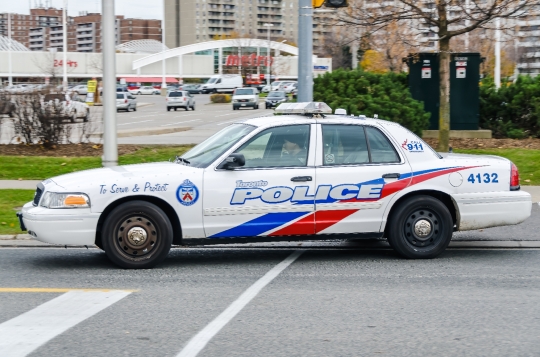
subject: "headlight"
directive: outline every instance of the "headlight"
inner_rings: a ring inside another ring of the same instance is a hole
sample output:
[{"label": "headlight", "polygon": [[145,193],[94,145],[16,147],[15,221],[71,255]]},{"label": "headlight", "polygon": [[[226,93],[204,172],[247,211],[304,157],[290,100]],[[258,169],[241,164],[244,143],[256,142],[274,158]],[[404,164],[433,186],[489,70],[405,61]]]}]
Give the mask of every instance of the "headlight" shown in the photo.
[{"label": "headlight", "polygon": [[234,103],[238,103],[240,101],[238,100],[233,100]]},{"label": "headlight", "polygon": [[256,101],[253,97],[252,99],[251,97],[250,102],[255,102]]},{"label": "headlight", "polygon": [[54,209],[63,208],[90,208],[90,201],[89,197],[85,194],[79,193],[62,193],[46,192],[41,200],[40,205],[42,207]]}]

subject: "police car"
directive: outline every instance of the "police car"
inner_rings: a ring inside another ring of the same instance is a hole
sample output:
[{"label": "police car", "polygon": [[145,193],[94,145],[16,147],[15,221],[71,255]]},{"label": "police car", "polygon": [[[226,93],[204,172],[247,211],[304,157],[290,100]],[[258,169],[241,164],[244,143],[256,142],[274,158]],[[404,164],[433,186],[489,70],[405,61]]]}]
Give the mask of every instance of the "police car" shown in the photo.
[{"label": "police car", "polygon": [[459,155],[450,153],[439,154],[409,130],[393,122],[361,117],[331,115],[331,110],[325,103],[285,103],[276,108],[276,116],[250,119],[232,124],[173,161],[96,169],[51,178],[39,184],[33,202],[27,203],[19,214],[21,225],[35,238],[43,242],[66,245],[98,245],[113,262],[123,268],[149,268],[165,259],[172,245],[199,245],[250,242],[366,238],[386,238],[395,251],[405,258],[434,258],[446,249],[454,232],[521,223],[531,215],[531,195],[520,190],[518,169],[510,160],[494,156]]}]

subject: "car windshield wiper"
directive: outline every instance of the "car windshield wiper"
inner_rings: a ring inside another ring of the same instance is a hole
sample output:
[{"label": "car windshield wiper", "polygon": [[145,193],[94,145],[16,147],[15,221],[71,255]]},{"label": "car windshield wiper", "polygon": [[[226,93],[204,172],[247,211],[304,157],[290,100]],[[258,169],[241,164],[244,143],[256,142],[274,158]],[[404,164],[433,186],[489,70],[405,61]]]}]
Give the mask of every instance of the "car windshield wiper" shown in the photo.
[{"label": "car windshield wiper", "polygon": [[176,156],[174,162],[174,163],[181,164],[189,165],[191,164],[190,161],[187,160],[179,156]]}]

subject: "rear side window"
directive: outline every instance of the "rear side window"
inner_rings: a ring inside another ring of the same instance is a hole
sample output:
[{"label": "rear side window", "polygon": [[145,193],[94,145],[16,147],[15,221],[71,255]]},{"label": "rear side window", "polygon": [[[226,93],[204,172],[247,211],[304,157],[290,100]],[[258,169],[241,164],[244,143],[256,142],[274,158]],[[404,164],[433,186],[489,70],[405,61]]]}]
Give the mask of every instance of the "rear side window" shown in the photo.
[{"label": "rear side window", "polygon": [[322,125],[323,137],[323,163],[325,166],[346,165],[351,165],[375,163],[399,163],[400,160],[394,148],[385,135],[378,129],[371,127],[366,127],[359,125]]},{"label": "rear side window", "polygon": [[369,146],[371,155],[371,159],[373,163],[396,163],[400,162],[399,156],[397,154],[393,146],[385,135],[379,130],[375,128],[371,127],[366,127],[366,132],[368,139]]}]

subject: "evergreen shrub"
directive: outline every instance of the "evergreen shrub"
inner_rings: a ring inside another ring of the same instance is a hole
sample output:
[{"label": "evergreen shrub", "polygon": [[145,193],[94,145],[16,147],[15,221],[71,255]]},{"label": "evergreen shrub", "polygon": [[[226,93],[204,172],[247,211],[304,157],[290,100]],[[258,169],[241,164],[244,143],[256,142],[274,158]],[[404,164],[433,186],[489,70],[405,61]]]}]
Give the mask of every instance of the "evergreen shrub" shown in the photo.
[{"label": "evergreen shrub", "polygon": [[227,94],[212,94],[210,97],[210,101],[213,103],[231,103],[231,96]]},{"label": "evergreen shrub", "polygon": [[480,128],[492,130],[493,136],[497,138],[512,138],[519,139],[527,137],[540,137],[540,77],[519,76],[515,83],[507,82],[502,84],[501,88],[497,91],[492,78],[487,78],[483,80],[480,90]]},{"label": "evergreen shrub", "polygon": [[359,115],[365,115],[372,118],[376,113],[380,119],[392,121],[400,124],[422,137],[422,131],[429,127],[430,113],[425,112],[423,103],[413,99],[408,88],[407,74],[403,73],[398,74],[392,73],[378,74],[356,70],[348,71],[339,69],[314,79],[314,100],[324,102],[333,109],[342,108],[346,109],[348,114]]}]

